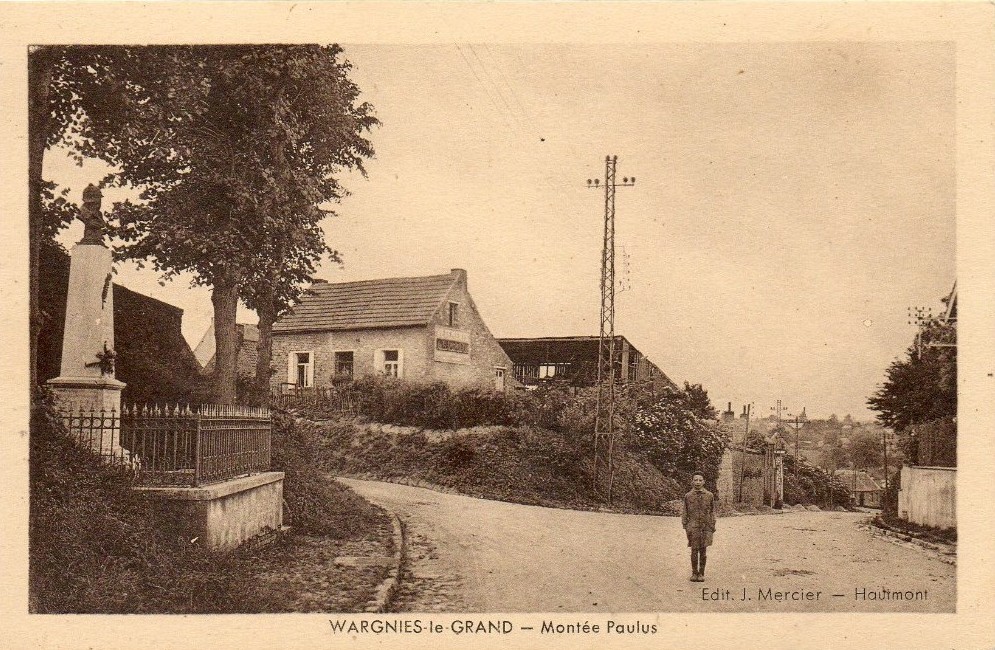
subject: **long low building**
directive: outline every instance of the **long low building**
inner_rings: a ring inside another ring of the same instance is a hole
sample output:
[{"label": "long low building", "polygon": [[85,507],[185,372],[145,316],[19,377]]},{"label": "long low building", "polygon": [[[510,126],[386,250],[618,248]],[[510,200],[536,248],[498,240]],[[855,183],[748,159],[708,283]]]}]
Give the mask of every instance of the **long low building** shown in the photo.
[{"label": "long low building", "polygon": [[[535,386],[550,382],[559,382],[576,387],[594,386],[597,382],[599,351],[599,336],[575,336],[570,337],[512,338],[498,338],[498,342],[512,361],[514,377],[526,387]],[[615,339],[616,361],[616,375],[621,383],[644,383],[656,390],[666,387],[677,387],[671,379],[623,336],[617,335]]]}]

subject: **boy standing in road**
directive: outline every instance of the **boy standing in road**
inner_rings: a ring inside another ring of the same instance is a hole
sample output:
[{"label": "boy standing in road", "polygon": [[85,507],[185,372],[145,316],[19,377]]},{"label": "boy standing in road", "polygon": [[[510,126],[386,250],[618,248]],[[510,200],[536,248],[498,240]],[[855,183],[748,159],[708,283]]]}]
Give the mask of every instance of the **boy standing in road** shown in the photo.
[{"label": "boy standing in road", "polygon": [[690,580],[694,582],[703,582],[706,559],[706,547],[712,544],[716,520],[714,508],[714,495],[704,488],[705,481],[702,474],[696,472],[692,479],[693,488],[685,495],[682,512],[682,525],[686,532],[691,553],[692,576]]}]

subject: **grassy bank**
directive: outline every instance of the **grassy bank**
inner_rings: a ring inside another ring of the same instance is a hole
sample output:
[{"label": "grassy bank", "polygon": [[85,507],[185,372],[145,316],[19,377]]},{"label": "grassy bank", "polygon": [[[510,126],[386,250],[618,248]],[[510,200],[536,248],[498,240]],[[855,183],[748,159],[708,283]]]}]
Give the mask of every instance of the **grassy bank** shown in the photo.
[{"label": "grassy bank", "polygon": [[132,479],[126,472],[106,466],[68,438],[48,399],[43,396],[33,409],[31,426],[29,563],[30,607],[36,613],[222,613],[275,611],[359,611],[378,585],[384,569],[345,570],[331,565],[337,554],[387,554],[390,550],[390,524],[385,514],[342,485],[329,481],[309,459],[311,451],[291,421],[278,419],[273,436],[274,469],[286,472],[285,495],[293,532],[266,546],[246,546],[234,552],[211,552],[179,534],[150,512],[145,499],[132,489]]},{"label": "grassy bank", "polygon": [[[445,432],[420,430],[412,427],[386,427],[353,419],[336,419],[313,425],[311,429],[319,450],[317,458],[324,469],[338,474],[403,482],[431,484],[473,496],[533,505],[581,509],[598,509],[604,506],[603,498],[592,490],[591,446],[590,437],[532,427],[489,426]],[[615,451],[615,472],[612,510],[676,515],[676,501],[685,491],[678,483],[664,475],[644,458],[618,444]]]}]

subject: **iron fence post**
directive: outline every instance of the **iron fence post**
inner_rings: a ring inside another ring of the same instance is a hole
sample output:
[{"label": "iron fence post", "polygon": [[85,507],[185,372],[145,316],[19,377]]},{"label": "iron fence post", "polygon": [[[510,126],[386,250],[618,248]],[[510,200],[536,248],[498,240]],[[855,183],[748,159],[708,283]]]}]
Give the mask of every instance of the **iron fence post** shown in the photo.
[{"label": "iron fence post", "polygon": [[200,487],[201,467],[201,413],[197,411],[195,418],[194,458],[194,487]]}]

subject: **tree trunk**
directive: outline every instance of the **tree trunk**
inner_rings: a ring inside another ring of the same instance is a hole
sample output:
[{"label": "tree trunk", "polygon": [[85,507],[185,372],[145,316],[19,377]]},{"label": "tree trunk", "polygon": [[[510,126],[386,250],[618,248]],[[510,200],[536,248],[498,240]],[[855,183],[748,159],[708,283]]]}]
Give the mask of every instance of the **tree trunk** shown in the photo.
[{"label": "tree trunk", "polygon": [[257,359],[255,381],[255,389],[257,400],[264,406],[269,404],[272,354],[272,328],[277,316],[272,286],[271,285],[257,308],[258,318],[258,332]]},{"label": "tree trunk", "polygon": [[38,339],[42,323],[39,301],[39,264],[43,215],[41,194],[43,185],[42,175],[44,155],[47,143],[49,123],[49,96],[52,77],[57,54],[51,47],[43,47],[29,53],[29,211],[29,312],[30,384],[32,391],[38,380]]},{"label": "tree trunk", "polygon": [[232,281],[217,281],[212,289],[212,302],[214,310],[214,327],[216,347],[213,383],[213,393],[215,401],[220,404],[234,404],[236,400],[236,369],[238,350],[236,318],[238,302],[238,285]]}]

